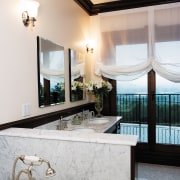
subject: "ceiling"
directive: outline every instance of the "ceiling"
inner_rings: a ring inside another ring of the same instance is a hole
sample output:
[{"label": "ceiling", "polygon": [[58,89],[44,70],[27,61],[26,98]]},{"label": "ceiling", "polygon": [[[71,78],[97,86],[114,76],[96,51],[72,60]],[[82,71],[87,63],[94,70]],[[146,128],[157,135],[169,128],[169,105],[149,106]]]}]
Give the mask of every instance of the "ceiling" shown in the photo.
[{"label": "ceiling", "polygon": [[90,15],[97,15],[98,13],[102,13],[107,12],[119,10],[130,9],[134,8],[143,7],[147,6],[164,4],[171,3],[180,2],[180,0],[73,0],[77,3]]}]

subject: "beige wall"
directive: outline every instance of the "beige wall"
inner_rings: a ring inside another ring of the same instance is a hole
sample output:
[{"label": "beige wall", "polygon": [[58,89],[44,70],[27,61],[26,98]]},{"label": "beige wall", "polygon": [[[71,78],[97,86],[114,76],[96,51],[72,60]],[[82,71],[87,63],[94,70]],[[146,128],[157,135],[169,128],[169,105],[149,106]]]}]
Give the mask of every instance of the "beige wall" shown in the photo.
[{"label": "beige wall", "polygon": [[[0,124],[6,123],[25,118],[28,118],[22,116],[22,104],[29,103],[31,108],[31,117],[67,108],[68,107],[75,106],[86,102],[87,101],[82,101],[75,103],[70,103],[69,98],[69,88],[68,84],[69,80],[68,71],[68,48],[72,48],[84,53],[85,53],[85,49],[83,48],[81,43],[88,37],[90,18],[73,0],[39,0],[40,4],[37,21],[32,31],[24,26],[21,20],[21,13],[20,6],[23,0],[1,0],[0,13],[0,20],[1,24],[0,33],[0,46],[1,50],[0,53],[0,101]],[[64,104],[51,107],[41,108],[38,107],[38,95],[37,72],[37,57],[36,36],[38,35],[53,41],[65,47],[65,65],[66,97],[66,103]],[[88,54],[85,58],[89,59]]]}]

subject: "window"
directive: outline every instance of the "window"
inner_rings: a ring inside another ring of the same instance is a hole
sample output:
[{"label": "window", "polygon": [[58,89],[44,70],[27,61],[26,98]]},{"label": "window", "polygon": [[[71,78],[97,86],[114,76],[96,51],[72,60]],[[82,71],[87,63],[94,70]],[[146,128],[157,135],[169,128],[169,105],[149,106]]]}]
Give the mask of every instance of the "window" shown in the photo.
[{"label": "window", "polygon": [[[170,104],[171,98],[167,99],[168,95],[164,95],[167,89],[162,82],[169,86],[170,81],[174,82],[170,93],[173,98],[178,99],[174,95],[179,90],[175,88],[175,83],[180,82],[180,20],[180,3],[175,4],[171,4],[137,9],[104,14],[100,15],[101,47],[101,62],[97,68],[99,74],[112,79],[117,80],[117,107],[118,115],[122,115],[124,126],[121,130],[125,129],[125,125],[129,127],[123,133],[140,135],[140,142],[148,142],[148,113],[151,114],[156,111],[156,116],[151,116],[155,119],[150,120],[153,125],[154,121],[156,125],[155,131],[151,131],[151,133],[157,131],[156,143],[170,143],[170,141],[164,141],[159,134],[165,130],[160,131],[159,125],[167,125],[168,130],[173,123],[172,115],[169,115],[169,107],[172,113],[174,109],[178,109],[174,104]],[[149,102],[157,107],[152,110],[148,110],[148,104]],[[152,70],[156,73],[151,75],[151,79],[147,78],[148,73]],[[169,139],[171,133],[166,133]],[[155,76],[157,77],[155,86]],[[150,141],[154,141],[153,137]],[[169,105],[164,106],[165,103]],[[151,96],[156,97],[155,99]],[[177,86],[179,89],[179,84]],[[171,125],[169,124],[171,120]]]},{"label": "window", "polygon": [[101,37],[100,39],[101,45],[100,56],[100,60],[96,69],[96,74],[109,78],[117,80],[133,80],[145,75],[152,69],[166,79],[176,82],[180,82],[180,53],[176,50],[180,48],[180,3],[142,8],[133,10],[119,11],[112,13],[99,14],[100,30]]},{"label": "window", "polygon": [[[129,67],[129,64],[134,65],[139,64],[142,60],[147,59],[147,44],[130,44],[125,45],[117,45],[116,48],[116,64],[119,65],[126,66],[128,65]],[[139,62],[138,61],[139,58]]]}]

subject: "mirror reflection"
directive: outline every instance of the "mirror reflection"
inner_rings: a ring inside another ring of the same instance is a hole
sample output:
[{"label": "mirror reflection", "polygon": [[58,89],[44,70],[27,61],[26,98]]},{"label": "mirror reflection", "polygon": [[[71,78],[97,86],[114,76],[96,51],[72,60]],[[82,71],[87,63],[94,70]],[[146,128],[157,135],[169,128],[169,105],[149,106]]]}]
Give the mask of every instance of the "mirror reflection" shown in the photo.
[{"label": "mirror reflection", "polygon": [[83,100],[85,95],[84,85],[84,77],[85,69],[84,56],[81,54],[76,52],[75,50],[69,49],[69,61],[70,83],[70,101],[72,102],[76,101]]},{"label": "mirror reflection", "polygon": [[63,102],[65,102],[64,73],[64,47],[63,47],[48,40],[44,39],[41,37],[37,37],[38,58],[38,76],[39,96],[39,106],[42,107],[46,106],[59,104]]}]

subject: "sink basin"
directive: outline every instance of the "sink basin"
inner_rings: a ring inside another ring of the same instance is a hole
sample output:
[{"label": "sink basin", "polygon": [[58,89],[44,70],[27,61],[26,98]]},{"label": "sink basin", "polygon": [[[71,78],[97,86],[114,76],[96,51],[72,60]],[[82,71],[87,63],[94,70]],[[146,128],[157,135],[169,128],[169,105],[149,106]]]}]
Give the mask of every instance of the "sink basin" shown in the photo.
[{"label": "sink basin", "polygon": [[95,132],[95,129],[91,128],[74,128],[76,129],[72,129],[72,131],[83,132],[89,132],[87,133]]},{"label": "sink basin", "polygon": [[106,118],[95,118],[91,119],[87,122],[90,124],[104,124],[109,122],[110,121]]}]

